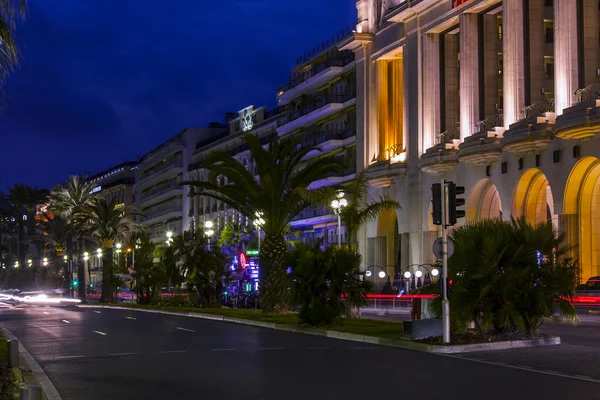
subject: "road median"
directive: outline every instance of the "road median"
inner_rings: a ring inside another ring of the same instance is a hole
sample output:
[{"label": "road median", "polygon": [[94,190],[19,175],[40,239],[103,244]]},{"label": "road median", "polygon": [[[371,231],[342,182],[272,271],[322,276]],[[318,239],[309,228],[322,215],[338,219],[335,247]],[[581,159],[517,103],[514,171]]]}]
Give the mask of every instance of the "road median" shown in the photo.
[{"label": "road median", "polygon": [[420,343],[403,336],[403,327],[402,323],[388,321],[361,319],[345,319],[331,329],[318,328],[302,326],[297,315],[292,313],[281,315],[273,315],[265,314],[260,311],[243,309],[197,309],[170,307],[160,307],[124,304],[116,305],[79,305],[80,308],[101,308],[122,310],[126,309],[144,312],[205,319],[296,333],[323,336],[330,338],[384,346],[395,347],[438,354],[451,354],[481,351],[488,351],[556,345],[560,344],[560,338],[552,337],[540,339],[458,345],[441,345]]}]

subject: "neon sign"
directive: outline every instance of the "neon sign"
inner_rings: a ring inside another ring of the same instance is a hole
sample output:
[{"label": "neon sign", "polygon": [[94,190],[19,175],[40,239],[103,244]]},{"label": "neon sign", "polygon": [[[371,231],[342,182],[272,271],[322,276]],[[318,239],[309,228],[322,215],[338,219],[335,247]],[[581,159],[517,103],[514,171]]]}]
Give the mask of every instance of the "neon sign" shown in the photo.
[{"label": "neon sign", "polygon": [[251,249],[253,250],[247,250],[246,253],[248,256],[257,256],[259,255],[259,251],[255,249]]},{"label": "neon sign", "polygon": [[472,0],[454,0],[453,3],[453,8],[456,8],[468,3],[469,2]]},{"label": "neon sign", "polygon": [[240,253],[239,260],[240,265],[242,269],[244,269],[246,268],[247,262],[246,257],[244,253]]}]

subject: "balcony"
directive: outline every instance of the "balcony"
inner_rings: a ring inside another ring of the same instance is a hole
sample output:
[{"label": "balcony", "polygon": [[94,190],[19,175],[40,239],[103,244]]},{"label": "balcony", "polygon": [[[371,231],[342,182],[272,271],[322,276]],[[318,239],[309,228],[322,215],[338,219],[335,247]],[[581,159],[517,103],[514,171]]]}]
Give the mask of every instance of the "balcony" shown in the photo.
[{"label": "balcony", "polygon": [[553,137],[553,132],[555,120],[554,103],[553,98],[546,101],[523,107],[521,114],[523,119],[511,125],[508,130],[504,132],[504,136],[501,141],[502,148],[518,156],[538,153],[549,148]]},{"label": "balcony", "polygon": [[151,201],[159,202],[160,201],[176,195],[182,195],[183,191],[183,187],[177,183],[177,184],[168,186],[157,190],[150,190],[142,194],[138,202],[139,205],[147,204]]},{"label": "balcony", "polygon": [[386,188],[390,186],[394,178],[400,178],[405,176],[406,172],[406,163],[403,162],[399,163],[393,163],[388,160],[374,163],[369,166],[366,171],[368,181],[370,185],[379,188]]},{"label": "balcony", "polygon": [[182,217],[183,213],[181,205],[173,205],[157,211],[154,211],[150,214],[146,215],[147,219],[141,222],[147,226],[155,224],[161,221],[167,220],[179,217]]},{"label": "balcony", "polygon": [[324,223],[331,222],[337,220],[337,217],[332,210],[328,207],[319,207],[308,209],[303,211],[290,222],[290,226],[294,227],[311,226]]},{"label": "balcony", "polygon": [[279,121],[277,131],[280,137],[292,131],[312,124],[320,120],[328,117],[344,109],[356,104],[355,92],[344,94],[339,94],[322,98],[293,113],[283,120]]},{"label": "balcony", "polygon": [[305,72],[295,73],[291,81],[279,88],[277,98],[280,105],[285,105],[298,96],[314,91],[340,75],[354,67],[354,54],[349,51],[344,51],[332,57],[313,65],[309,70]]},{"label": "balcony", "polygon": [[343,146],[347,146],[355,142],[356,138],[355,126],[342,129],[326,130],[322,130],[315,132],[305,132],[301,134],[301,138],[299,144],[303,147],[314,147],[320,150],[310,151],[305,158],[308,158],[322,154]]},{"label": "balcony", "polygon": [[556,118],[555,131],[555,136],[562,139],[581,140],[589,140],[600,135],[600,86],[589,86],[583,89],[579,89],[577,92],[579,103],[564,110],[562,115]]},{"label": "balcony", "polygon": [[315,189],[320,187],[324,187],[338,184],[352,180],[356,177],[356,162],[353,161],[351,166],[342,171],[337,173],[333,173],[329,174],[326,178],[312,182],[308,189]]},{"label": "balcony", "polygon": [[503,121],[503,114],[497,114],[493,116],[477,123],[477,133],[466,138],[459,146],[457,155],[458,161],[471,165],[487,165],[499,160],[502,150],[500,142],[504,132]]},{"label": "balcony", "polygon": [[426,151],[420,158],[418,165],[422,172],[432,175],[441,175],[454,169],[458,163],[457,154],[458,148],[460,144],[460,127],[457,127],[455,131],[447,131],[437,134],[436,145],[426,150]]},{"label": "balcony", "polygon": [[186,145],[184,139],[179,138],[169,143],[168,142],[160,146],[144,157],[139,166],[140,169],[145,169],[147,165],[150,165],[157,160],[163,159],[176,152],[184,150]]},{"label": "balcony", "polygon": [[183,161],[176,161],[164,162],[160,164],[153,168],[150,172],[144,173],[143,177],[139,180],[138,184],[142,184],[147,183],[152,179],[154,179],[166,172],[168,172],[172,174],[176,174],[183,173]]}]

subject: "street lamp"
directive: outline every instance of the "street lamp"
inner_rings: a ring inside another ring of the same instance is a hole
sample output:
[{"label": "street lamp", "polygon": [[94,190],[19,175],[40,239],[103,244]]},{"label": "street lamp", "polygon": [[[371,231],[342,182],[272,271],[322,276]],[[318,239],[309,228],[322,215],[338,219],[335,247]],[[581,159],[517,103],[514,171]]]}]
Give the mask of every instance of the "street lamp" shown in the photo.
[{"label": "street lamp", "polygon": [[214,234],[213,227],[214,226],[212,221],[208,220],[204,222],[204,230],[205,234],[208,238],[208,250],[210,250],[210,246],[211,236]]},{"label": "street lamp", "polygon": [[119,253],[120,253],[122,248],[122,244],[121,243],[117,243],[116,246],[116,252]]},{"label": "street lamp", "polygon": [[337,199],[332,201],[331,206],[338,217],[338,248],[341,248],[341,216],[340,214],[342,209],[348,205],[347,201],[344,197],[344,193],[340,191],[336,194]]},{"label": "street lamp", "polygon": [[87,261],[89,258],[89,254],[88,252],[84,252],[84,261]]},{"label": "street lamp", "polygon": [[31,259],[28,259],[27,262],[29,267],[31,267],[33,262]]},{"label": "street lamp", "polygon": [[378,274],[381,279],[385,278],[386,274],[384,271],[380,271],[379,274]]},{"label": "street lamp", "polygon": [[257,228],[258,234],[258,246],[259,258],[260,256],[260,246],[261,234],[261,230],[265,223],[265,221],[263,218],[263,213],[260,211],[256,211],[255,216],[254,224]]},{"label": "street lamp", "polygon": [[170,246],[173,241],[174,241],[173,236],[173,232],[171,231],[167,231],[166,234],[166,238],[167,236],[166,242],[167,246]]},{"label": "street lamp", "polygon": [[410,280],[412,275],[410,271],[407,270],[404,274],[404,276],[406,279],[405,286],[405,290],[407,294],[410,292]]},{"label": "street lamp", "polygon": [[98,248],[96,254],[98,258],[101,258],[102,256],[102,249],[100,248]]},{"label": "street lamp", "polygon": [[48,260],[47,258],[43,258],[42,266],[43,264],[43,266],[47,266],[48,264]]}]

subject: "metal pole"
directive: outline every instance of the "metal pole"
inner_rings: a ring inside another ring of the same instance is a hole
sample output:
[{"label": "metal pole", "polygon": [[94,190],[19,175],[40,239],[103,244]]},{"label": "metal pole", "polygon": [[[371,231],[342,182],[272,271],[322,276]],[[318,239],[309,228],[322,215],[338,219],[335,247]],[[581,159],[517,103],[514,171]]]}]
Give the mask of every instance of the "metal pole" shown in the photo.
[{"label": "metal pole", "polygon": [[258,232],[258,251],[260,257],[260,247],[261,235],[261,231],[259,227]]},{"label": "metal pole", "polygon": [[42,400],[42,391],[40,387],[31,385],[27,385],[20,388],[20,400]]},{"label": "metal pole", "polygon": [[341,248],[341,217],[338,211],[338,248]]},{"label": "metal pole", "polygon": [[9,340],[8,342],[7,340],[8,350],[8,367],[11,368],[19,368],[19,361],[18,352],[19,344],[18,340]]},{"label": "metal pole", "polygon": [[442,313],[443,335],[443,342],[448,344],[450,341],[450,307],[447,295],[448,259],[447,233],[446,228],[447,228],[446,195],[446,182],[442,178],[441,185],[441,192],[442,239],[442,259],[443,263],[442,274],[442,292],[443,296],[442,301]]}]

